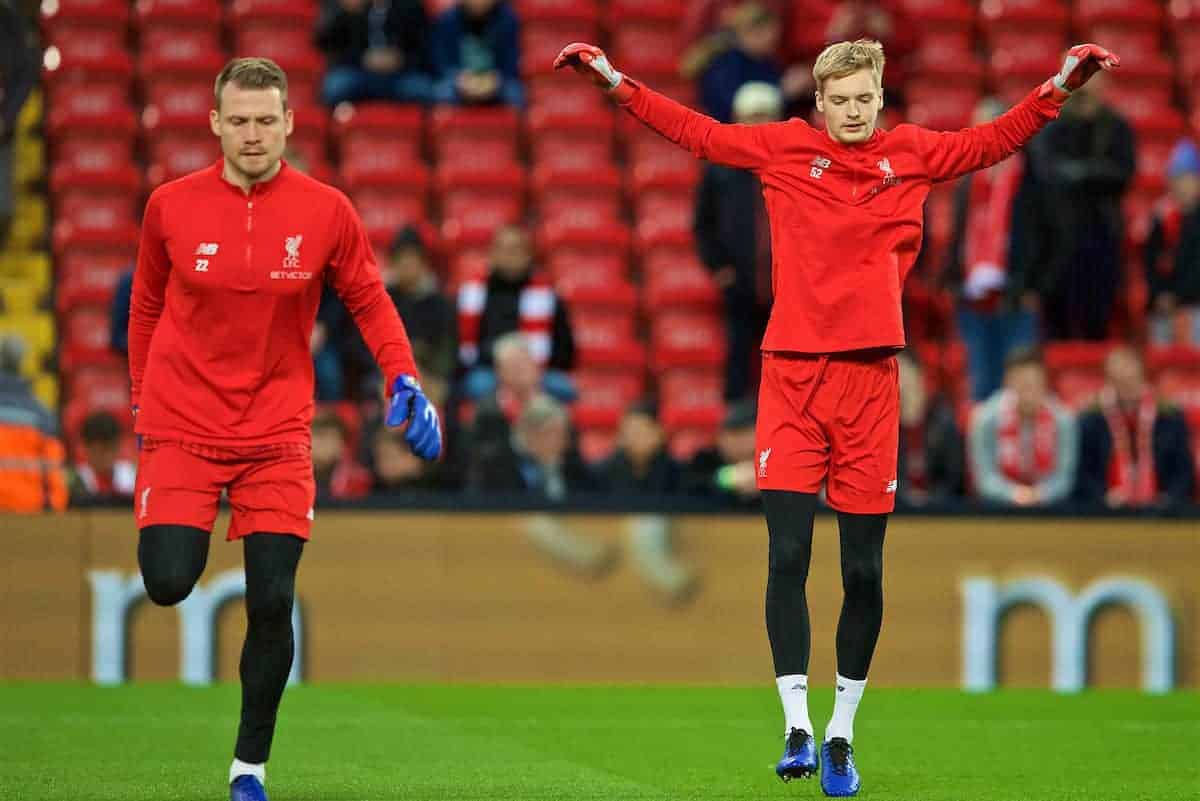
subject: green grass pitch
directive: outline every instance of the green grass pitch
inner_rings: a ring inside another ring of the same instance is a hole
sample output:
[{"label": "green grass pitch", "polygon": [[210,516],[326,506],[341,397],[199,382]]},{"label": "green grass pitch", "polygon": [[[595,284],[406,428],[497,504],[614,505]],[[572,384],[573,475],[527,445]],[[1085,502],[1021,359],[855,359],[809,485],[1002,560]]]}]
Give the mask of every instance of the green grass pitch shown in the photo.
[{"label": "green grass pitch", "polygon": [[[640,799],[726,801],[822,798],[817,780],[780,783],[772,772],[782,746],[782,723],[774,688],[313,685],[288,689],[266,784],[273,801],[567,801]],[[865,787],[859,797],[876,801],[1172,801],[1200,800],[1200,695],[1190,692],[1154,698],[1131,692],[1100,691],[1065,697],[1042,691],[1007,691],[978,697],[947,690],[867,689],[856,724],[857,756]],[[222,801],[239,700],[236,686],[199,689],[153,684],[106,689],[62,684],[0,684],[0,799],[47,801]],[[812,712],[820,730],[831,711],[831,688],[813,687]]]}]

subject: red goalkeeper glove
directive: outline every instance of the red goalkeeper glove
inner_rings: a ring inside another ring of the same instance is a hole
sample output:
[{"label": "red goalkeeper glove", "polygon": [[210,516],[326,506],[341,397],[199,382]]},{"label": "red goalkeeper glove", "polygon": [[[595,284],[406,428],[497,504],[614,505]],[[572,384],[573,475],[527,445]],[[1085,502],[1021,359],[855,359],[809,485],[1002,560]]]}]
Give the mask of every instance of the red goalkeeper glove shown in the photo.
[{"label": "red goalkeeper glove", "polygon": [[573,43],[566,46],[555,59],[554,66],[555,70],[569,66],[579,74],[589,78],[599,87],[609,92],[619,102],[626,102],[633,93],[633,84],[611,65],[603,51],[596,46],[584,43]]},{"label": "red goalkeeper glove", "polygon": [[1058,101],[1063,101],[1075,90],[1084,84],[1099,70],[1111,70],[1120,66],[1120,60],[1117,55],[1096,44],[1084,44],[1072,47],[1068,52],[1060,72],[1045,82],[1039,92],[1039,96],[1053,95]]}]

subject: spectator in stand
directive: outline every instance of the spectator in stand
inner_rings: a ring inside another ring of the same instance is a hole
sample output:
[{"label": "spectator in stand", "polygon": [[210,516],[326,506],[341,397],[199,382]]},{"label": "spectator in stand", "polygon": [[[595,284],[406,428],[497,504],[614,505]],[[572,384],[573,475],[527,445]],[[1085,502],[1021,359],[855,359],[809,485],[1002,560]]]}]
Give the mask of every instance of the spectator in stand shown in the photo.
[{"label": "spectator in stand", "polygon": [[963,494],[965,471],[965,444],[957,423],[954,409],[943,395],[929,393],[922,368],[909,350],[898,354],[900,396],[900,429],[897,485],[900,500],[913,507],[960,498]]},{"label": "spectator in stand", "polygon": [[1171,155],[1168,166],[1169,194],[1160,202],[1155,210],[1144,254],[1151,312],[1150,337],[1157,344],[1189,344],[1200,347],[1200,151],[1192,140],[1186,138],[1176,146]]},{"label": "spectator in stand", "polygon": [[1123,237],[1122,199],[1135,171],[1134,133],[1124,118],[1103,101],[1103,88],[1108,77],[1102,73],[1073,93],[1057,121],[1052,121],[1030,144],[1031,161],[1046,192],[1041,207],[1048,210],[1049,227],[1044,231],[1048,241],[1039,246],[1048,262],[1038,268],[1050,271],[1045,283],[1049,288],[1043,299],[1042,326],[1047,340],[1079,339],[1100,340],[1107,339],[1122,277],[1121,256]]},{"label": "spectator in stand", "polygon": [[20,373],[26,350],[25,341],[14,335],[0,336],[0,512],[33,513],[43,511],[60,511],[66,507],[68,495],[63,466],[65,456],[63,447],[57,435],[55,416],[35,398],[29,383]]},{"label": "spectator in stand", "polygon": [[439,17],[435,24],[430,47],[435,76],[434,98],[439,103],[472,104],[501,103],[516,107],[524,106],[524,90],[520,77],[519,20],[510,5],[503,0],[460,0]]},{"label": "spectator in stand", "polygon": [[1006,363],[1005,387],[973,411],[970,422],[969,453],[972,474],[979,496],[989,502],[1025,507],[1050,505],[1066,499],[1073,489],[1078,455],[1078,429],[1073,415],[1053,397],[1048,388],[1045,368],[1040,353],[1030,348],[1020,348],[1011,352]]},{"label": "spectator in stand", "polygon": [[373,477],[372,493],[376,495],[403,495],[411,493],[441,489],[454,489],[444,483],[440,463],[428,463],[412,454],[401,433],[381,425],[377,427],[372,437],[368,454],[368,465]]},{"label": "spectator in stand", "polygon": [[324,102],[331,106],[344,102],[371,100],[387,100],[412,103],[427,103],[432,99],[433,85],[426,52],[428,25],[422,0],[326,0],[315,34],[316,45],[326,54],[329,65],[322,91]]},{"label": "spectator in stand", "polygon": [[353,335],[349,329],[355,328],[345,307],[332,289],[327,286],[323,291],[316,319],[310,339],[310,348],[313,358],[315,397],[317,401],[326,402],[346,399],[346,381],[343,367],[346,357],[344,350],[348,347],[353,347]]},{"label": "spectator in stand", "polygon": [[419,231],[414,226],[406,226],[398,232],[393,242],[389,260],[383,271],[383,280],[409,335],[416,361],[424,366],[421,374],[425,383],[433,376],[448,382],[453,376],[457,366],[457,318],[454,306],[441,292],[431,266],[428,249]]},{"label": "spectator in stand", "polygon": [[[694,0],[686,4],[680,30],[684,53],[680,61],[680,72],[683,77],[690,80],[697,78],[714,58],[735,46],[736,40],[733,30],[739,10],[746,4],[746,0]],[[756,4],[767,8],[787,28],[790,20],[792,3],[788,0],[762,0]],[[787,52],[782,41],[777,56],[781,64],[788,63]]]},{"label": "spectator in stand", "polygon": [[598,470],[606,490],[612,493],[639,495],[669,495],[678,492],[681,486],[682,468],[671,456],[667,449],[664,431],[657,417],[657,405],[651,401],[640,401],[626,410],[621,420],[615,452],[599,466]]},{"label": "spectator in stand", "polygon": [[496,339],[517,330],[524,333],[535,360],[545,369],[544,388],[547,393],[565,402],[573,400],[576,393],[567,372],[575,365],[575,347],[567,309],[547,278],[535,269],[531,244],[525,231],[517,225],[507,225],[496,231],[491,248],[490,273],[485,281],[472,280],[463,283],[458,294],[459,361],[467,371],[463,391],[467,398],[477,399],[493,391],[496,384],[491,357]]},{"label": "spectator in stand", "polygon": [[712,60],[699,79],[700,100],[704,111],[721,122],[728,123],[733,119],[733,100],[740,87],[749,82],[761,82],[777,87],[782,83],[782,69],[777,57],[780,37],[780,19],[766,6],[752,1],[739,7],[733,17],[734,46]]},{"label": "spectator in stand", "polygon": [[[1006,356],[1013,348],[1032,345],[1037,341],[1042,272],[1031,269],[1035,257],[1033,246],[1042,239],[1035,232],[1049,217],[1037,203],[1042,196],[1020,153],[992,167],[962,178],[955,191],[954,234],[942,272],[944,283],[955,289],[958,296],[957,323],[966,348],[972,400],[981,403],[999,389],[1002,383]],[[976,108],[974,124],[984,124],[998,117],[1006,109],[1000,101],[988,97]]]},{"label": "spectator in stand", "polygon": [[1157,398],[1146,382],[1141,358],[1131,347],[1121,346],[1110,352],[1105,363],[1106,384],[1099,394],[1097,403],[1079,416],[1080,452],[1076,495],[1082,501],[1105,504],[1111,508],[1134,507],[1174,508],[1189,503],[1195,488],[1194,464],[1187,422],[1178,407]]},{"label": "spectator in stand", "polygon": [[[753,401],[742,401],[729,407],[717,437],[716,446],[700,450],[694,455],[685,472],[683,489],[690,494],[726,499],[747,506],[759,504],[757,481],[758,465],[756,461],[754,434],[756,418],[756,407]],[[769,459],[769,450],[762,459]]]},{"label": "spectator in stand", "polygon": [[[751,373],[770,313],[772,294],[770,230],[760,180],[751,172],[714,164],[706,165],[697,194],[693,231],[699,256],[724,294],[728,353],[725,381],[725,398],[731,402],[753,393]],[[776,86],[752,81],[743,85],[733,99],[734,119],[741,124],[758,124],[780,120],[782,113],[782,95]]]},{"label": "spectator in stand", "polygon": [[18,118],[28,96],[39,80],[40,50],[33,48],[26,17],[12,0],[0,0],[0,244],[6,240],[14,211],[14,140]]},{"label": "spectator in stand", "polygon": [[127,358],[128,350],[128,329],[133,280],[133,270],[131,269],[121,275],[115,288],[112,302],[110,308],[110,349],[123,358]]},{"label": "spectator in stand", "polygon": [[595,489],[595,479],[572,443],[573,438],[566,409],[548,395],[538,395],[527,403],[515,421],[510,439],[491,443],[478,449],[468,471],[468,487],[475,491],[521,493],[527,498],[555,502],[565,501],[569,495]]},{"label": "spectator in stand", "polygon": [[72,500],[95,499],[132,498],[136,479],[136,463],[119,458],[122,435],[120,424],[114,416],[107,412],[95,412],[85,419],[81,429],[83,459],[75,464],[71,479],[70,495]]},{"label": "spectator in stand", "polygon": [[543,392],[544,378],[542,369],[534,357],[526,335],[520,332],[511,332],[496,340],[493,349],[495,369],[495,387],[477,402],[469,436],[472,450],[492,443],[508,441],[515,421],[531,400]]},{"label": "spectator in stand", "polygon": [[365,496],[371,490],[372,478],[370,472],[353,458],[348,447],[348,431],[341,417],[334,411],[326,409],[315,413],[312,425],[312,454],[318,501],[356,499]]}]

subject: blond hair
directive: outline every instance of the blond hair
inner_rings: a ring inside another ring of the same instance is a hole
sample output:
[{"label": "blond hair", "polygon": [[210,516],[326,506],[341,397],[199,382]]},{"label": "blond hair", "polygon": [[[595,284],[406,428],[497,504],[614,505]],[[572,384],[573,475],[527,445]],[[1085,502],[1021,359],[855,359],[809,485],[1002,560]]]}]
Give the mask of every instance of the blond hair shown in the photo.
[{"label": "blond hair", "polygon": [[268,58],[256,57],[244,57],[230,60],[217,76],[214,87],[215,107],[220,108],[222,91],[227,84],[232,83],[242,89],[264,89],[275,88],[279,90],[284,109],[287,109],[287,93],[288,83],[286,75],[276,62]]},{"label": "blond hair", "polygon": [[885,60],[883,47],[878,41],[867,39],[860,39],[852,42],[844,41],[830,45],[821,52],[813,66],[813,75],[818,91],[823,91],[824,83],[827,79],[837,79],[846,77],[864,69],[871,71],[878,85],[882,86],[882,77]]}]

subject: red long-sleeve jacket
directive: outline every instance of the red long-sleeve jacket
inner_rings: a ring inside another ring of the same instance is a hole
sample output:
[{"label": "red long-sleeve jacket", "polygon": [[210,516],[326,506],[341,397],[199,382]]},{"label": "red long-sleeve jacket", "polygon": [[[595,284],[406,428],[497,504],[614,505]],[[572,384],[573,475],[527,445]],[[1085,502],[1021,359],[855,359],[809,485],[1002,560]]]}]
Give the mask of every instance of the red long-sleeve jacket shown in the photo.
[{"label": "red long-sleeve jacket", "polygon": [[710,162],[751,170],[760,176],[771,230],[774,303],[762,350],[824,353],[905,345],[901,308],[902,286],[921,246],[924,202],[932,185],[991,165],[1014,153],[1060,112],[1060,103],[1035,92],[993,122],[955,132],[936,132],[906,123],[890,131],[878,129],[867,143],[845,146],[800,119],[761,125],[723,125],[633,81],[633,92],[623,104],[629,112],[663,136]]},{"label": "red long-sleeve jacket", "polygon": [[155,189],[146,206],[134,280],[129,328],[129,352],[133,403],[139,407],[136,432],[150,437],[225,446],[252,446],[288,442],[309,443],[314,391],[310,340],[324,282],[332,284],[352,314],[390,386],[400,374],[416,375],[410,344],[399,317],[384,288],[363,226],[346,196],[284,164],[273,179],[253,186],[249,194],[222,178],[222,162]]}]

